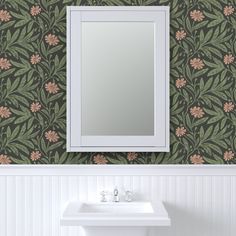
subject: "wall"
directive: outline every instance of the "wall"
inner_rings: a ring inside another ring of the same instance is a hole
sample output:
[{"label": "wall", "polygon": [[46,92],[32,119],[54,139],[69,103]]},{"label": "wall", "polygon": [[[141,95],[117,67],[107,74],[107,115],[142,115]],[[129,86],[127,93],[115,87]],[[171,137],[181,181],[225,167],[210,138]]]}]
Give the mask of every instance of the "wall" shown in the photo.
[{"label": "wall", "polygon": [[[142,1],[126,0],[15,0],[7,0],[1,2],[0,9],[0,143],[0,164],[130,164],[231,164],[236,163],[236,89],[236,59],[236,29],[235,0],[146,0]],[[65,64],[66,28],[65,9],[66,5],[170,5],[171,9],[171,78],[171,153],[75,153],[69,154],[65,153],[66,122],[65,91],[66,85],[66,73]]]},{"label": "wall", "polygon": [[150,236],[162,235],[163,236],[223,236],[231,236],[235,235],[236,229],[235,218],[236,220],[236,166],[209,166],[199,167],[162,165],[154,167],[150,166],[145,167],[137,166],[117,166],[105,168],[104,166],[56,166],[44,166],[26,167],[27,166],[16,166],[0,168],[0,236],[84,236],[78,227],[60,227],[59,223],[61,210],[67,201],[76,199],[82,201],[99,199],[99,191],[106,190],[112,191],[116,185],[120,191],[121,196],[125,189],[134,191],[134,200],[151,200],[155,202],[158,199],[163,201],[172,221],[172,226],[155,229],[152,229]]}]

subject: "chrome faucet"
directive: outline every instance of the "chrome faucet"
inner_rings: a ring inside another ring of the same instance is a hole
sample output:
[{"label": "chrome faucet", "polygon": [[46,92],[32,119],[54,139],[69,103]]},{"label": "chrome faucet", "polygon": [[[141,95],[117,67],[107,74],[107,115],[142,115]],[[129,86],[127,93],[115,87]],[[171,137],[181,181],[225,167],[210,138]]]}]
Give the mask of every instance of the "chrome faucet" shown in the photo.
[{"label": "chrome faucet", "polygon": [[119,202],[119,196],[118,195],[119,193],[117,188],[115,188],[113,192],[113,201],[115,202]]},{"label": "chrome faucet", "polygon": [[101,195],[101,200],[99,201],[103,202],[107,202],[106,193],[107,195],[106,191],[103,191],[99,194]]},{"label": "chrome faucet", "polygon": [[125,201],[130,202],[133,200],[133,193],[132,192],[128,190],[128,191],[125,192]]}]

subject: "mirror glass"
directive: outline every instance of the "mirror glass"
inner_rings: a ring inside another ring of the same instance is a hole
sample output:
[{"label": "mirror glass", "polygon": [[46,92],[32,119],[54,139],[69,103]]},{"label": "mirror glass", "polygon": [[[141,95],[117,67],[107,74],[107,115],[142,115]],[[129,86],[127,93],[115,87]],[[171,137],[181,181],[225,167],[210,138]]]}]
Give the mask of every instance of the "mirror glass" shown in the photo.
[{"label": "mirror glass", "polygon": [[108,135],[154,135],[154,39],[154,23],[150,22],[82,22],[82,53],[81,57],[82,65],[81,79],[82,87],[81,91],[82,95],[82,128],[82,136],[99,135],[103,136]]}]

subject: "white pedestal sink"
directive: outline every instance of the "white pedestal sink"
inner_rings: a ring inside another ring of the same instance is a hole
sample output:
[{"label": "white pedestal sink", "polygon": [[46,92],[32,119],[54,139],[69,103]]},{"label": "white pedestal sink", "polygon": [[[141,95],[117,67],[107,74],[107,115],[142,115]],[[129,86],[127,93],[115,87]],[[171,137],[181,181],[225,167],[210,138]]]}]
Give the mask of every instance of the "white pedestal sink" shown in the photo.
[{"label": "white pedestal sink", "polygon": [[68,203],[62,214],[61,219],[61,225],[72,226],[83,226],[86,236],[148,236],[148,227],[166,226],[170,226],[170,220],[166,211],[163,204],[160,202],[154,204],[150,202],[108,202],[104,203],[84,202],[74,201]]}]

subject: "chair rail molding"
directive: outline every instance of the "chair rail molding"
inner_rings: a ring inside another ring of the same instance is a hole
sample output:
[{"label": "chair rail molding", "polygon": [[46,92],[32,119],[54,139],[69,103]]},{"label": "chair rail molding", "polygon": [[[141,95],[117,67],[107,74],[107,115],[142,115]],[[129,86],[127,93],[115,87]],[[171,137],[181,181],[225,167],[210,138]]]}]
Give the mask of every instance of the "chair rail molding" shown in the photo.
[{"label": "chair rail molding", "polygon": [[139,175],[148,176],[206,176],[236,176],[236,165],[171,165],[0,165],[0,176],[66,176],[95,176],[99,175],[104,176],[116,176],[114,175],[123,176],[135,176]]}]

